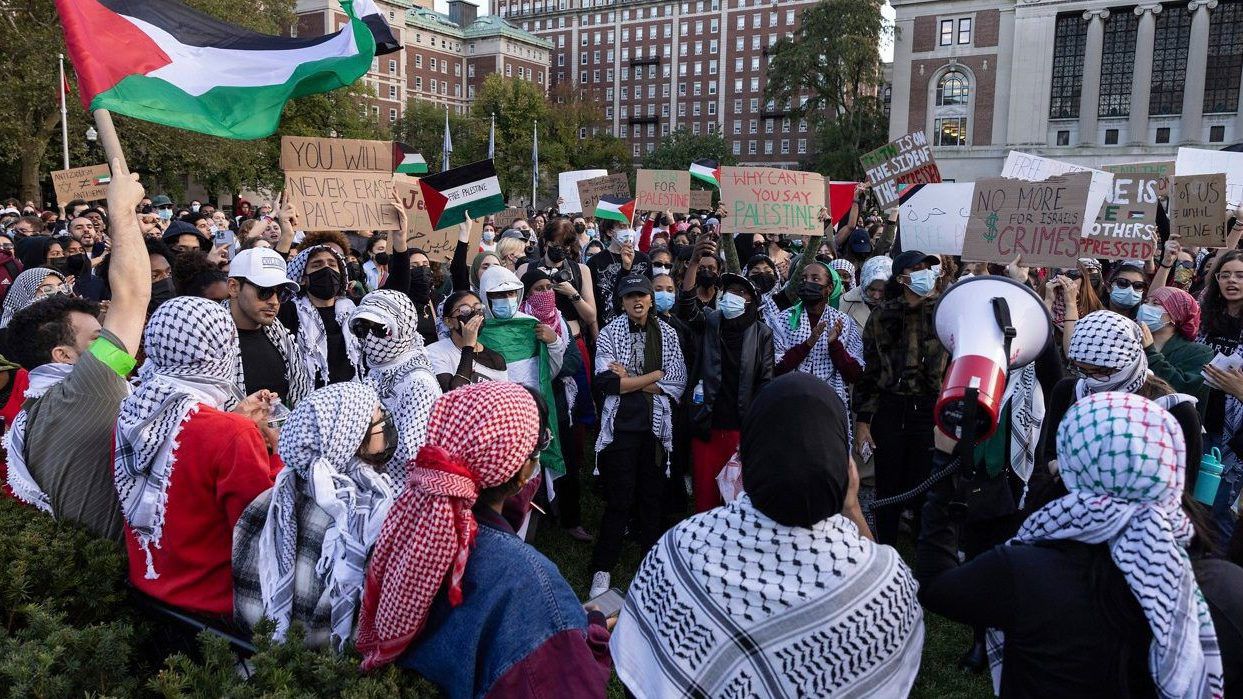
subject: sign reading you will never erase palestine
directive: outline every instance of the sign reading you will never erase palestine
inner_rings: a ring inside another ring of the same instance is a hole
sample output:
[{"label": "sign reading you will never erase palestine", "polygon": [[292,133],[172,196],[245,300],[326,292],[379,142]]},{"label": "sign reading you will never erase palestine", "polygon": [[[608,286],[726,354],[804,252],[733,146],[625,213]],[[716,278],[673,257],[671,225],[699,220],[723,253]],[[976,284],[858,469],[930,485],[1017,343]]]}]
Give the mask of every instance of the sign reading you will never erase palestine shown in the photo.
[{"label": "sign reading you will never erase palestine", "polygon": [[727,233],[759,233],[769,235],[801,235],[810,236],[823,234],[824,222],[820,220],[820,211],[824,208],[826,191],[823,176],[817,173],[758,167],[723,167],[721,178],[721,201],[729,214],[722,223]]},{"label": "sign reading you will never erase palestine", "polygon": [[307,231],[340,230],[396,230],[400,226],[397,212],[393,203],[393,165],[392,142],[364,140],[283,136],[281,140],[281,165],[286,174],[285,190],[298,215],[299,227]]}]

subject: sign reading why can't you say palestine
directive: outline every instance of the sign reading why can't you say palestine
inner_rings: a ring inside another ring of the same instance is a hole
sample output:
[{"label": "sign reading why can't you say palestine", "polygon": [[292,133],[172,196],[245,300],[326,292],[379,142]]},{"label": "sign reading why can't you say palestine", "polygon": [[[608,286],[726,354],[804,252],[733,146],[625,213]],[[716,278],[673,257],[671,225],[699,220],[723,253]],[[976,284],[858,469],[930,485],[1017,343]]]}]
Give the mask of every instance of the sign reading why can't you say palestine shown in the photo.
[{"label": "sign reading why can't you say palestine", "polygon": [[825,204],[825,186],[823,176],[817,173],[758,167],[724,167],[722,171],[721,201],[729,213],[723,224],[727,233],[759,233],[767,235],[821,235],[825,229],[819,215]]},{"label": "sign reading why can't you say palestine", "polygon": [[1021,256],[1022,264],[1029,266],[1074,267],[1079,254],[1085,209],[1092,177],[1088,171],[1054,176],[1040,182],[1030,182],[1005,178],[980,179],[975,184],[962,255],[965,261],[1008,263]]}]

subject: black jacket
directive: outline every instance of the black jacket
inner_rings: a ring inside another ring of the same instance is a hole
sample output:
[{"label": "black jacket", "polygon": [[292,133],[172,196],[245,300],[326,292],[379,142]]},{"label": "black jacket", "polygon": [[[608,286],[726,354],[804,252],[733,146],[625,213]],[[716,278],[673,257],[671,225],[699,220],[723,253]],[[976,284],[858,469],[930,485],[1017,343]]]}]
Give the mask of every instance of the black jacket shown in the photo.
[{"label": "black jacket", "polygon": [[681,299],[679,310],[697,336],[695,369],[692,373],[689,385],[693,388],[699,381],[703,381],[703,404],[690,406],[692,421],[702,434],[713,426],[713,412],[721,395],[736,395],[736,407],[738,422],[745,416],[754,395],[773,378],[775,354],[771,329],[757,319],[745,329],[740,356],[739,380],[736,390],[722,387],[724,341],[722,337],[723,313],[711,308],[700,309],[692,295]]}]

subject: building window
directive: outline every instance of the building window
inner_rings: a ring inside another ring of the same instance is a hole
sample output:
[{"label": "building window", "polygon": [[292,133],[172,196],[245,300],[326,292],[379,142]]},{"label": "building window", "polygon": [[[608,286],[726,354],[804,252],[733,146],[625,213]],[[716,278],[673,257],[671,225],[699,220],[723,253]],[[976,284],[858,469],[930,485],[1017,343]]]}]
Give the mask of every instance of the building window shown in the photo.
[{"label": "building window", "polygon": [[955,22],[951,19],[944,19],[940,21],[940,31],[939,46],[948,46],[952,45],[954,37],[954,28]]},{"label": "building window", "polygon": [[1070,130],[1058,130],[1056,136],[1056,146],[1070,146]]},{"label": "building window", "polygon": [[1129,115],[1136,48],[1136,38],[1139,19],[1132,11],[1111,13],[1104,26],[1102,64],[1098,109],[1098,115],[1102,117],[1117,117]]},{"label": "building window", "polygon": [[1165,6],[1156,19],[1151,90],[1149,108],[1149,115],[1176,115],[1181,114],[1191,27],[1191,15],[1184,6]]},{"label": "building window", "polygon": [[1119,136],[1119,129],[1106,129],[1105,136],[1105,145],[1117,145]]},{"label": "building window", "polygon": [[395,123],[397,120],[397,109],[389,109],[389,117],[390,123]]},{"label": "building window", "polygon": [[736,156],[741,154],[741,141],[734,141],[732,144],[732,153]]},{"label": "building window", "polygon": [[1238,110],[1240,74],[1243,63],[1243,5],[1236,3],[1223,3],[1210,13],[1210,27],[1204,101],[1203,107],[1204,113],[1234,112]]},{"label": "building window", "polygon": [[757,152],[757,141],[751,139],[748,143],[748,155],[755,155]]},{"label": "building window", "polygon": [[1087,24],[1083,19],[1081,13],[1059,15],[1056,19],[1051,80],[1050,118],[1074,118],[1078,116],[1083,74]]},{"label": "building window", "polygon": [[1225,129],[1224,125],[1214,125],[1210,127],[1209,141],[1212,143],[1219,143],[1224,142]]},{"label": "building window", "polygon": [[396,86],[389,85],[389,99],[397,99],[397,90]]},{"label": "building window", "polygon": [[965,74],[957,70],[950,70],[945,73],[938,82],[936,90],[936,106],[963,105],[969,104],[969,82]]},{"label": "building window", "polygon": [[1170,142],[1171,130],[1169,127],[1159,127],[1156,131],[1155,142],[1158,144],[1167,144]]},{"label": "building window", "polygon": [[783,139],[780,143],[780,153],[784,155],[789,154],[790,150],[790,145],[789,140]]},{"label": "building window", "polygon": [[939,118],[934,121],[934,146],[950,147],[955,146],[968,146],[967,118],[963,117],[950,117],[948,118]]},{"label": "building window", "polygon": [[958,20],[957,39],[957,43],[961,45],[971,44],[972,18],[962,18]]},{"label": "building window", "polygon": [[398,65],[396,60],[390,59],[389,62],[389,74],[396,74]]},{"label": "building window", "polygon": [[800,154],[805,154],[807,151],[807,139],[798,139],[797,144],[797,152]]}]

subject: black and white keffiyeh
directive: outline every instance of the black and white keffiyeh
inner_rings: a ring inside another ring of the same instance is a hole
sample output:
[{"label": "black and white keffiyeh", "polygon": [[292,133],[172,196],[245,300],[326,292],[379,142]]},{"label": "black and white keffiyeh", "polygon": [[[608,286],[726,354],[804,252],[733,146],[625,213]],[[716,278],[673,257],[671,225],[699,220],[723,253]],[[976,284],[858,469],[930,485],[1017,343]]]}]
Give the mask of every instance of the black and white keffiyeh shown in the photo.
[{"label": "black and white keffiyeh", "polygon": [[[327,331],[318,310],[311,302],[305,291],[293,299],[298,318],[297,346],[306,364],[307,372],[315,385],[328,383],[329,377]],[[358,341],[348,330],[348,322],[356,308],[354,303],[345,296],[345,284],[341,289],[333,305],[335,319],[342,328],[348,356],[357,373],[361,374],[360,357]],[[347,268],[345,259],[331,247],[324,245],[317,245],[302,251],[288,263],[287,276],[293,280],[301,280],[311,256],[323,252],[329,252],[336,258],[339,272],[343,274]]]},{"label": "black and white keffiyeh", "polygon": [[1009,441],[1010,467],[1024,483],[1024,491],[1019,504],[1020,509],[1024,508],[1028,482],[1034,470],[1036,445],[1043,426],[1046,409],[1043,392],[1037,379],[1034,362],[1018,370],[1009,373],[1002,404],[1010,407],[1010,436]]},{"label": "black and white keffiyeh", "polygon": [[913,575],[893,548],[877,545],[859,535],[856,526],[843,516],[832,516],[807,528],[781,525],[760,512],[746,495],[725,506],[691,517],[667,532],[645,558],[631,585],[610,643],[615,668],[626,687],[637,697],[906,697],[918,671],[924,636],[923,618]]},{"label": "black and white keffiyeh", "polygon": [[386,468],[400,492],[406,484],[407,464],[412,461],[425,440],[432,407],[442,392],[425,349],[423,339],[417,331],[417,311],[406,294],[388,290],[369,292],[360,303],[353,318],[364,318],[388,327],[389,336],[380,338],[370,334],[360,340],[360,349],[367,371],[364,381],[376,391],[386,409],[392,414],[398,433],[398,448]]},{"label": "black and white keffiyeh", "polygon": [[182,426],[202,404],[228,411],[242,398],[235,384],[239,349],[236,327],[229,313],[220,304],[201,297],[177,297],[161,304],[148,322],[143,334],[146,359],[139,372],[139,387],[121,402],[115,435],[114,478],[124,518],[134,532],[146,556],[146,578],[157,579],[149,547],[159,546],[162,536],[168,487]]},{"label": "black and white keffiyeh", "polygon": [[[23,407],[14,418],[14,422],[4,437],[7,462],[7,482],[16,498],[48,514],[53,514],[50,499],[35,481],[26,463],[25,456],[25,435],[28,411]],[[29,384],[24,394],[24,401],[35,401],[68,377],[73,369],[73,364],[49,363],[40,366],[29,372]]]},{"label": "black and white keffiyeh", "polygon": [[[813,325],[801,303],[781,314],[772,326],[776,362],[780,362],[787,351],[810,338]],[[846,404],[850,404],[847,384],[832,360],[827,331],[817,342],[808,355],[800,365],[798,370],[813,375],[829,384]],[[849,355],[863,368],[864,364],[863,356],[862,333],[856,321],[848,315],[826,304],[821,320],[831,328],[840,321],[843,328],[839,339]]]},{"label": "black and white keffiyeh", "polygon": [[[287,406],[293,407],[304,398],[311,393],[314,388],[305,363],[298,356],[298,352],[294,339],[286,328],[280,322],[274,322],[261,328],[269,342],[279,351],[286,369],[286,381],[289,387],[288,395],[281,397]],[[239,346],[239,357],[236,384],[243,394],[247,394],[243,360]],[[221,304],[229,310],[230,302],[226,300]]]},{"label": "black and white keffiyeh", "polygon": [[1135,322],[1117,313],[1106,310],[1091,312],[1079,320],[1073,332],[1067,356],[1072,361],[1088,365],[1119,370],[1106,380],[1083,378],[1076,383],[1076,398],[1082,398],[1088,394],[1110,391],[1135,392],[1144,384],[1148,375],[1148,364],[1143,348],[1142,334]]},{"label": "black and white keffiyeh", "polygon": [[52,268],[36,267],[25,270],[14,279],[4,299],[3,306],[3,311],[0,315],[0,328],[6,328],[11,321],[15,313],[25,308],[35,301],[39,288],[48,276],[57,277],[63,284],[65,276]]},{"label": "black and white keffiyeh", "polygon": [[356,454],[368,435],[374,413],[381,401],[373,389],[359,382],[345,382],[328,386],[311,394],[295,408],[281,430],[278,452],[285,466],[275,481],[268,513],[258,544],[258,568],[265,616],[275,621],[274,639],[283,640],[293,616],[299,522],[296,508],[298,496],[310,497],[334,522],[325,532],[316,572],[325,579],[325,589],[331,602],[331,644],[339,653],[353,634],[354,620],[365,576],[367,558],[395,496],[392,480],[358,459]]},{"label": "black and white keffiyeh", "polygon": [[[663,393],[652,396],[652,433],[664,447],[667,453],[672,452],[672,405],[680,399],[687,380],[686,368],[675,330],[663,321],[653,318],[659,330],[661,342],[660,366],[665,375],[657,384]],[[631,376],[646,374],[644,366],[646,331],[632,332],[630,318],[623,314],[604,327],[598,336],[594,368],[596,374],[610,370],[610,365],[615,362],[625,365]],[[596,450],[600,452],[613,442],[613,424],[619,407],[620,396],[608,395],[604,401]]]}]

